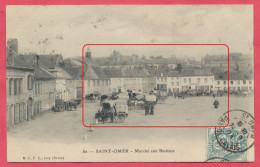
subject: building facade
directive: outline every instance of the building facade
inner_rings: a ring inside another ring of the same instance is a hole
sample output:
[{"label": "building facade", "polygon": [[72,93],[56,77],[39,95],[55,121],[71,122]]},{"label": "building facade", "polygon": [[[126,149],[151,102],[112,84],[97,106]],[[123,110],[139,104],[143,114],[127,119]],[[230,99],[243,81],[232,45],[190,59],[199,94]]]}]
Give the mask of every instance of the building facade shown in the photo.
[{"label": "building facade", "polygon": [[56,81],[56,77],[54,76],[46,70],[40,67],[35,67],[34,80],[34,114],[35,116],[42,115],[44,112],[51,111],[51,110],[55,104],[56,89],[55,88]]},{"label": "building facade", "polygon": [[6,80],[7,96],[7,125],[8,127],[12,125],[18,124],[19,122],[28,121],[32,119],[33,119],[34,115],[33,105],[34,101],[33,92],[33,81],[34,69],[32,68],[24,68],[15,66],[11,66],[7,65],[6,72],[6,76],[7,76]]},{"label": "building facade", "polygon": [[191,71],[184,71],[180,72],[176,71],[171,71],[163,73],[157,74],[156,79],[156,88],[157,90],[168,91],[177,92],[175,91],[189,90],[193,90],[210,91],[214,86],[214,75],[211,73],[202,69]]},{"label": "building facade", "polygon": [[254,89],[254,79],[253,74],[248,73],[230,72],[229,75],[229,81],[228,78],[228,73],[226,72],[222,73],[220,73],[215,75],[214,78],[214,88],[217,90],[223,90],[227,91],[228,89],[228,81],[229,83],[229,89],[232,91],[253,91]]}]

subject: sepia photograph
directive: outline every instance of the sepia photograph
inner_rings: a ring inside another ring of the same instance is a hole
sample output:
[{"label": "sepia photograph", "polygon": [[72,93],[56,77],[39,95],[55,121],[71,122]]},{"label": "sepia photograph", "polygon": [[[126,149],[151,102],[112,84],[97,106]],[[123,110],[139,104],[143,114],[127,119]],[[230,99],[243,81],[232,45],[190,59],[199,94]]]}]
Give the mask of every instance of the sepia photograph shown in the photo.
[{"label": "sepia photograph", "polygon": [[7,162],[255,162],[254,146],[254,34],[253,5],[102,5],[69,5],[65,6],[39,5],[11,5],[6,7],[6,116],[7,138]]}]

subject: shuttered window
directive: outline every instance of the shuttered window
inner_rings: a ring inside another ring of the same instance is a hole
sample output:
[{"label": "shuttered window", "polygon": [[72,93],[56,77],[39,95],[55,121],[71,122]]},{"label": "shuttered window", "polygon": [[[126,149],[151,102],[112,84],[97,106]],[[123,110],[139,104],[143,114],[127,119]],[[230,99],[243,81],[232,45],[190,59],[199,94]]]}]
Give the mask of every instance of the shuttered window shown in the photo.
[{"label": "shuttered window", "polygon": [[33,80],[32,75],[28,75],[27,80],[27,82],[28,90],[32,90],[33,86]]}]

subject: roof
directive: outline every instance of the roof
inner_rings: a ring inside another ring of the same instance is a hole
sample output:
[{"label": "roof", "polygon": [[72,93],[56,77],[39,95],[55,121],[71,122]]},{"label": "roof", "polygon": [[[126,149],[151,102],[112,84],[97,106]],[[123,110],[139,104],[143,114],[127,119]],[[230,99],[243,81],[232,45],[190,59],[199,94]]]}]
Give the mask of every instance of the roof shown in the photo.
[{"label": "roof", "polygon": [[[89,65],[94,66],[98,66],[98,65],[95,61],[90,58],[86,57],[84,57],[85,66],[86,64]],[[82,62],[82,58],[78,59],[77,59],[81,64]],[[76,60],[75,58],[74,60]]]},{"label": "roof", "polygon": [[[58,65],[63,62],[63,58],[62,55],[58,54],[53,55],[51,54],[47,55],[38,55],[39,57],[39,64],[40,64],[48,68],[49,69],[53,69],[60,66]],[[20,55],[22,56],[30,63],[35,64],[34,61],[35,63],[36,54],[23,54],[25,55]]]},{"label": "roof", "polygon": [[123,70],[122,71],[122,76],[126,78],[132,78],[136,77],[136,75],[133,70],[129,69],[125,69]]},{"label": "roof", "polygon": [[57,78],[52,74],[46,70],[40,67],[36,67],[34,71],[35,71],[34,74],[34,78],[37,80],[53,80]]},{"label": "roof", "polygon": [[147,69],[143,68],[139,71],[141,77],[150,77],[151,75]]},{"label": "roof", "polygon": [[54,69],[49,69],[48,71],[57,78],[60,79],[72,79],[72,78],[69,73],[68,73],[64,70],[61,68],[56,68]]},{"label": "roof", "polygon": [[81,67],[69,66],[65,66],[64,69],[73,79],[82,79],[82,68]]},{"label": "roof", "polygon": [[85,73],[84,71],[84,79],[99,79],[98,75],[96,74],[92,66],[88,65],[84,68]]},{"label": "roof", "polygon": [[19,55],[14,51],[10,50],[7,46],[6,51],[6,66],[9,67],[13,67],[27,69],[25,68],[32,70],[34,68],[32,63],[29,63],[23,56]]},{"label": "roof", "polygon": [[193,68],[189,69],[185,69],[180,72],[175,70],[176,71],[170,71],[166,69],[163,71],[157,72],[157,76],[161,76],[162,73],[164,77],[168,76],[169,77],[180,77],[197,76],[213,76],[213,75],[212,71],[208,68],[209,69],[199,68]]},{"label": "roof", "polygon": [[105,67],[104,72],[107,76],[107,77],[112,78],[142,78],[151,76],[148,70],[144,68],[136,67],[135,68],[129,69],[120,69],[110,68],[106,68]]},{"label": "roof", "polygon": [[121,78],[122,76],[122,70],[113,68],[104,68],[103,70],[106,75],[110,78]]},{"label": "roof", "polygon": [[[229,80],[254,80],[254,77],[252,73],[248,73],[236,72],[229,72]],[[226,72],[215,74],[214,77],[215,80],[228,80],[228,73],[226,70]]]},{"label": "roof", "polygon": [[99,79],[103,80],[104,79],[108,79],[108,76],[103,72],[102,68],[98,67],[92,67],[94,71],[98,77]]},{"label": "roof", "polygon": [[39,60],[42,64],[50,69],[52,69],[56,67],[57,67],[58,64],[63,61],[63,59],[62,55],[58,54],[54,55],[39,55]]}]

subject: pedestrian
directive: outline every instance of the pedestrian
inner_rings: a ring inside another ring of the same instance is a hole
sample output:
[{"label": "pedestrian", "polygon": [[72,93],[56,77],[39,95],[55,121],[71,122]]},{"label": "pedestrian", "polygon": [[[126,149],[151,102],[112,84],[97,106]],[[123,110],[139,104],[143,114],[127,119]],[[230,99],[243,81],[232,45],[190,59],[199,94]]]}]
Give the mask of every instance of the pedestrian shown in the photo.
[{"label": "pedestrian", "polygon": [[154,103],[151,103],[150,111],[150,115],[154,115]]},{"label": "pedestrian", "polygon": [[144,100],[145,104],[144,106],[145,110],[145,115],[154,115],[154,105],[156,102],[156,96],[155,96],[150,93],[150,95],[146,96],[144,96]]},{"label": "pedestrian", "polygon": [[218,99],[215,99],[214,103],[213,104],[215,109],[218,109],[219,105],[219,103]]},{"label": "pedestrian", "polygon": [[145,115],[149,115],[150,106],[149,103],[146,103],[145,106]]}]

